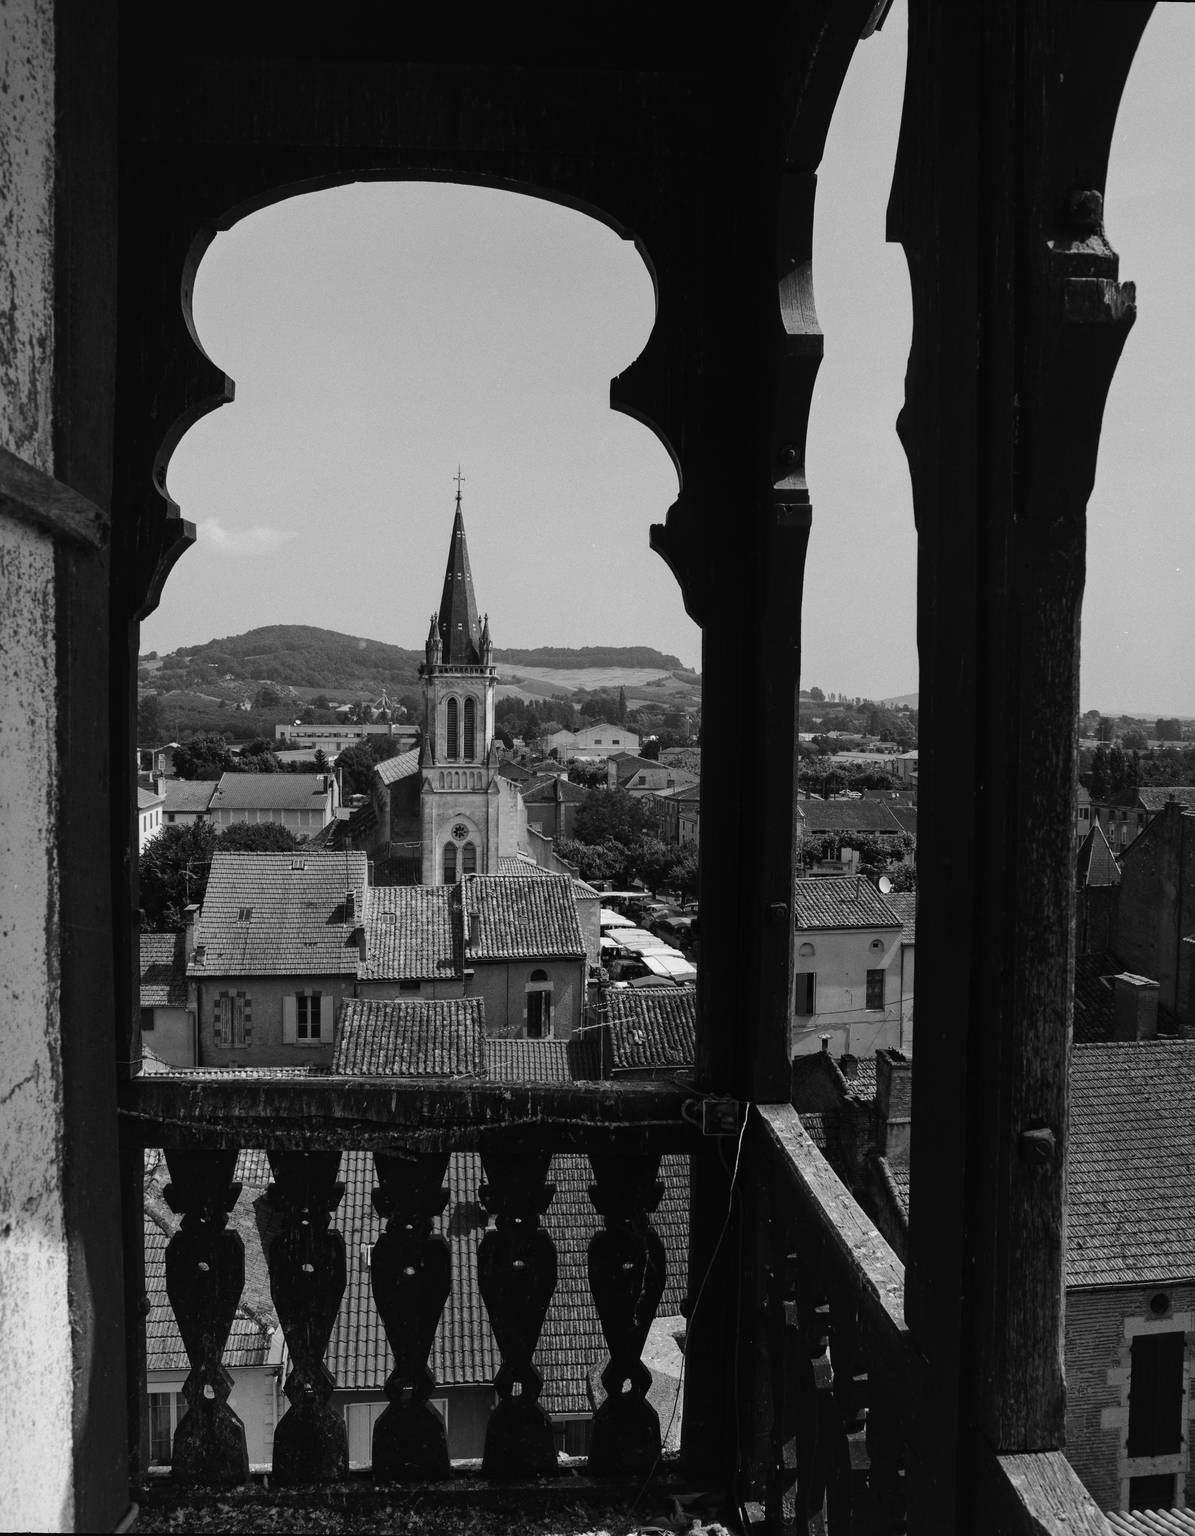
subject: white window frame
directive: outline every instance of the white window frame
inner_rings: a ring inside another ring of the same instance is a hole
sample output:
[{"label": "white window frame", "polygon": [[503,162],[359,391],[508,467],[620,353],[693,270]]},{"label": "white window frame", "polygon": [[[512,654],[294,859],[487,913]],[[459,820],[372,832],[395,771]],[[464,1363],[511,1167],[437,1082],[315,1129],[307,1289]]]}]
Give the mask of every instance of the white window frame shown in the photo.
[{"label": "white window frame", "polygon": [[[283,1044],[305,1048],[331,1043],[334,999],[330,993],[317,988],[310,988],[283,997]],[[312,1021],[311,1008],[318,998],[318,1019]],[[302,1012],[304,1016],[300,1021],[300,999],[305,1003]],[[313,1025],[317,1033],[311,1033]]]}]

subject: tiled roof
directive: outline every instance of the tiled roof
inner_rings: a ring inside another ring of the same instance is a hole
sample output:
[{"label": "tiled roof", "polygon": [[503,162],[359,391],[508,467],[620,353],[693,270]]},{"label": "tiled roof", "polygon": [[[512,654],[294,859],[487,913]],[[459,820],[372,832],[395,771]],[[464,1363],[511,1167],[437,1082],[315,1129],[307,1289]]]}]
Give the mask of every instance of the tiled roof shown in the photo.
[{"label": "tiled roof", "polygon": [[917,896],[915,891],[908,892],[892,892],[883,897],[885,902],[899,920],[902,928],[901,937],[902,942],[914,943],[916,934],[916,914]]},{"label": "tiled roof", "polygon": [[845,1082],[845,1095],[848,1100],[869,1105],[873,1103],[876,1095],[877,1079],[876,1059],[873,1055],[858,1057],[840,1057],[836,1063]]},{"label": "tiled roof", "polygon": [[888,803],[864,799],[852,800],[826,800],[814,798],[797,802],[796,809],[806,835],[817,835],[822,833],[851,831],[890,834],[900,833],[903,828]]},{"label": "tiled roof", "polygon": [[233,773],[223,774],[211,798],[211,810],[272,809],[294,810],[322,809],[329,799],[328,776],[319,774],[265,773]]},{"label": "tiled roof", "polygon": [[459,917],[453,916],[453,886],[401,886],[370,888],[366,925],[366,959],[360,970],[361,980],[429,980],[460,974],[459,947]]},{"label": "tiled roof", "polygon": [[215,853],[196,935],[196,947],[203,947],[202,964],[198,952],[188,970],[191,976],[356,974],[361,956],[353,935],[361,920],[345,923],[345,893],[353,891],[359,913],[366,892],[367,864],[364,852]]},{"label": "tiled roof", "polygon": [[1195,1512],[1188,1508],[1172,1510],[1138,1510],[1130,1512],[1107,1512],[1105,1516],[1113,1536],[1192,1536],[1195,1531]]},{"label": "tiled roof", "polygon": [[389,785],[418,773],[420,753],[417,748],[380,762],[373,771],[382,784]]},{"label": "tiled roof", "polygon": [[[145,1321],[147,1370],[188,1371],[190,1366],[166,1291],[165,1272],[165,1252],[168,1234],[147,1214],[144,1220],[145,1259],[145,1293],[149,1308]],[[238,1308],[222,1357],[225,1367],[260,1366],[266,1362],[271,1335],[263,1322],[249,1315],[244,1308]]]},{"label": "tiled roof", "polygon": [[458,885],[466,911],[480,914],[479,942],[466,946],[466,962],[512,959],[541,959],[583,957],[585,950],[576,911],[576,902],[570,877],[558,876],[532,880],[499,876],[468,876]]},{"label": "tiled roof", "polygon": [[551,873],[526,855],[498,855],[498,871],[500,875],[525,878],[547,875]]},{"label": "tiled roof", "polygon": [[695,1034],[695,988],[691,986],[670,986],[657,988],[612,989],[609,995],[609,1022],[613,1070],[688,1068],[693,1065]]},{"label": "tiled roof", "polygon": [[198,814],[208,810],[211,798],[220,781],[169,779],[166,783],[165,809],[167,814],[176,813]]},{"label": "tiled roof", "polygon": [[184,934],[180,933],[141,933],[140,938],[140,1007],[172,1007],[181,1008],[186,1006],[186,971]]},{"label": "tiled roof", "polygon": [[1189,809],[1195,809],[1195,786],[1184,785],[1182,786],[1153,786],[1139,788],[1137,792],[1140,805],[1144,808],[1155,813],[1162,811],[1169,800],[1173,799]]},{"label": "tiled roof", "polygon": [[154,791],[148,790],[139,786],[137,790],[138,810],[143,811],[164,804],[164,796]]},{"label": "tiled roof", "polygon": [[435,999],[414,998],[393,1000],[348,998],[341,1004],[332,1069],[337,1074],[457,1077],[482,1075],[486,1066],[483,1052],[484,1004],[480,997]]},{"label": "tiled roof", "polygon": [[529,804],[572,803],[584,803],[590,796],[590,791],[559,776],[551,776],[542,780],[528,782],[521,791],[524,801]]},{"label": "tiled roof", "polygon": [[794,906],[796,926],[799,930],[895,928],[902,927],[902,922],[877,889],[864,876],[831,876],[797,879],[794,883]]},{"label": "tiled roof", "polygon": [[1121,877],[1120,867],[1100,824],[1097,820],[1091,827],[1079,849],[1076,862],[1076,888],[1119,885]]},{"label": "tiled roof", "polygon": [[913,837],[917,836],[918,813],[917,807],[897,804],[892,804],[887,806],[898,823],[902,831]]},{"label": "tiled roof", "polygon": [[1181,1283],[1195,1279],[1195,1041],[1160,1040],[1079,1044],[1072,1050],[1067,1221],[1067,1284],[1078,1286]]},{"label": "tiled roof", "polygon": [[1077,955],[1075,963],[1073,1037],[1076,1044],[1110,1040],[1114,1033],[1114,997],[1111,987],[1103,978],[1119,973],[1123,968],[1110,952],[1091,955]]},{"label": "tiled roof", "polygon": [[700,781],[690,784],[673,790],[659,791],[659,797],[678,802],[685,802],[700,803]]},{"label": "tiled roof", "polygon": [[491,1037],[484,1041],[484,1056],[487,1076],[498,1081],[513,1082],[566,1082],[575,1079],[570,1051],[571,1041],[563,1039],[530,1039],[511,1037]]}]

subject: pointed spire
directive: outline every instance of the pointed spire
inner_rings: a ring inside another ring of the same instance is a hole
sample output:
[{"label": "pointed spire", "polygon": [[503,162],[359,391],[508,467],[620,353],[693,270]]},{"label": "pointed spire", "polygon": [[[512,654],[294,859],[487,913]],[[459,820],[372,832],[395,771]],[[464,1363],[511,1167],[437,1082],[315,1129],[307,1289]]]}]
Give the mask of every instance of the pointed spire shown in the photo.
[{"label": "pointed spire", "polygon": [[429,632],[425,644],[425,655],[427,667],[433,667],[439,664],[441,656],[441,642],[437,615],[433,613],[430,619]]},{"label": "pointed spire", "polygon": [[481,637],[461,508],[460,475],[458,469],[455,513],[451,541],[438,617],[438,630],[442,648],[442,665],[481,665]]}]

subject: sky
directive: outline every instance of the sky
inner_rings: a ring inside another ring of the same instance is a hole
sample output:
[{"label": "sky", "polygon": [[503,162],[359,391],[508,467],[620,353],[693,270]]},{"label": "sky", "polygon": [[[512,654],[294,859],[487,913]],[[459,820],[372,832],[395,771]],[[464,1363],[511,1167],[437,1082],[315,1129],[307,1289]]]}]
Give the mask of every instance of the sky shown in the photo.
[{"label": "sky", "polygon": [[[663,519],[678,487],[672,460],[650,430],[609,408],[609,382],[643,350],[655,315],[651,277],[633,245],[579,212],[506,191],[415,182],[359,184],[293,198],[252,215],[214,241],[196,276],[195,323],[205,351],[236,383],[236,398],[188,431],[169,462],[168,491],[200,531],[142,630],[142,649],[163,651],[268,624],[302,622],[418,649],[439,596],[459,468],[476,595],[498,647],[651,645],[697,667],[701,643],[667,567],[648,548],[648,526]],[[1195,478],[1195,439],[1186,420],[1195,382],[1195,325],[1182,280],[1192,179],[1189,86],[1195,7],[1159,6],[1133,68],[1117,128],[1106,201],[1107,232],[1139,294],[1139,316],[1112,386],[1091,508],[1082,683],[1083,707],[1195,714],[1195,608],[1182,497]],[[815,512],[805,590],[803,685],[880,698],[916,690],[915,541],[907,468],[894,432],[912,323],[904,252],[883,240],[904,73],[904,5],[898,0],[882,32],[858,48],[833,122],[819,181],[813,272],[826,346],[810,419],[807,468]]]}]

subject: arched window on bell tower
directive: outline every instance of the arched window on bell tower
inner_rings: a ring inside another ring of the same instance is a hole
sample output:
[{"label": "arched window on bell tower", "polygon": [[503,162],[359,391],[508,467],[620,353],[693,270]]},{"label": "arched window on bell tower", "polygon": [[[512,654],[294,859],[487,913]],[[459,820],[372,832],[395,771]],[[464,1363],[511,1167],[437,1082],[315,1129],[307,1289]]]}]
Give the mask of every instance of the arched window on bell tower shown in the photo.
[{"label": "arched window on bell tower", "polygon": [[459,704],[455,697],[451,697],[447,700],[446,709],[446,757],[451,760],[459,759],[460,753]]},{"label": "arched window on bell tower", "polygon": [[477,874],[477,847],[472,841],[468,841],[461,847],[461,865],[462,875]]},{"label": "arched window on bell tower", "polygon": [[463,755],[466,760],[472,760],[476,754],[476,702],[471,696],[464,700],[464,742]]},{"label": "arched window on bell tower", "polygon": [[445,845],[443,853],[443,883],[448,884],[457,883],[457,849],[455,843],[450,842]]}]

